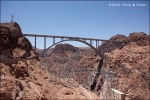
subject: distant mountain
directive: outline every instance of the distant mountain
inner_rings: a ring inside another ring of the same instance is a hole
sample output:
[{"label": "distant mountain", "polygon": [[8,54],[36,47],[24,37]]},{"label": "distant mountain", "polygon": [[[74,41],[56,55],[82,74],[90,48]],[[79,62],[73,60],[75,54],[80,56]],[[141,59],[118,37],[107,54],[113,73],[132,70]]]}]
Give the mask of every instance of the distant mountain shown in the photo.
[{"label": "distant mountain", "polygon": [[69,44],[57,44],[53,50],[52,53],[56,53],[59,54],[67,52],[66,51],[76,52],[80,49]]}]

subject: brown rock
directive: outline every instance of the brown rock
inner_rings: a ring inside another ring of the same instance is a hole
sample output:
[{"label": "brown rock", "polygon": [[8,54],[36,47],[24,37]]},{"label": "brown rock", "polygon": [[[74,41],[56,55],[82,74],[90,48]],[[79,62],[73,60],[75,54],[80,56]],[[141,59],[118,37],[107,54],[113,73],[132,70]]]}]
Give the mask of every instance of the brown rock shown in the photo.
[{"label": "brown rock", "polygon": [[11,68],[11,72],[16,78],[20,78],[21,76],[22,79],[26,79],[24,78],[29,76],[28,69],[28,67],[26,63],[21,61],[17,61],[19,62],[17,64],[13,64],[10,68]]},{"label": "brown rock", "polygon": [[[121,48],[125,45],[126,45],[127,39],[127,37],[123,35],[119,34],[112,36],[109,40],[111,41],[107,41],[103,42],[103,44],[98,47],[98,48],[101,54],[102,53],[109,53],[118,48],[122,49]],[[115,42],[115,41],[119,41],[120,42]],[[111,42],[112,41],[114,42]],[[124,42],[124,43],[123,44],[123,42]]]},{"label": "brown rock", "polygon": [[71,95],[74,94],[70,91],[68,90],[70,89],[65,88],[63,88],[61,89],[63,94],[66,95]]},{"label": "brown rock", "polygon": [[[150,78],[148,74],[149,72],[149,53],[148,55],[149,50],[149,46],[143,46],[135,44],[129,44],[122,48],[121,50],[117,49],[110,53],[106,55],[105,54],[104,61],[105,59],[102,69],[105,70],[103,69],[108,69],[116,73],[116,77],[115,75],[114,78],[110,78],[112,79],[112,88],[114,88],[125,93],[125,94],[129,94],[128,97],[128,98],[137,99],[149,99],[149,97],[147,96],[149,93],[149,83],[148,79]],[[101,89],[104,88],[104,84],[105,78],[102,76],[106,76],[103,73],[104,72],[100,72],[102,73],[99,78],[98,79],[97,85],[96,89],[101,93]]]},{"label": "brown rock", "polygon": [[[13,22],[11,23],[0,23],[0,48],[1,46],[0,51],[0,55],[7,55],[11,58],[16,58],[16,56],[23,57],[21,56],[26,57],[27,57],[31,55],[30,52],[31,50],[32,52],[32,47],[30,42],[27,38],[23,37],[20,26],[17,23]],[[20,55],[14,54],[13,55],[14,51],[19,54],[20,53],[22,54]],[[17,47],[17,51],[16,49]],[[19,49],[21,50],[18,50]]]},{"label": "brown rock", "polygon": [[[20,98],[21,100],[22,96],[21,93],[23,89],[22,85],[19,81],[15,80],[11,77],[2,76],[1,79],[1,83],[2,81],[1,85],[4,85],[1,87],[0,88],[1,92],[0,93],[0,98],[3,100],[13,100],[17,98],[19,99]],[[2,87],[4,86],[5,84],[5,87]]]},{"label": "brown rock", "polygon": [[69,44],[57,44],[53,50],[52,53],[61,54],[66,52],[64,51],[68,51],[75,52],[79,49],[78,48],[73,46]]},{"label": "brown rock", "polygon": [[17,45],[18,38],[22,36],[22,33],[20,28],[18,24],[16,23],[1,23],[0,26],[0,34],[1,38],[0,36],[1,40],[0,38],[0,44],[2,48],[1,49],[0,54],[2,54],[5,52],[3,51],[11,50],[8,52],[12,52],[10,51],[15,48]]},{"label": "brown rock", "polygon": [[126,41],[127,37],[127,36],[119,34],[113,36],[108,40],[119,41]]},{"label": "brown rock", "polygon": [[12,50],[13,58],[18,58],[19,57],[24,58],[29,56],[29,55],[26,51],[19,48],[16,48]]},{"label": "brown rock", "polygon": [[19,37],[18,39],[18,43],[17,44],[20,49],[24,50],[29,54],[30,54],[30,50],[32,50],[32,47],[30,42],[27,38],[23,37]]},{"label": "brown rock", "polygon": [[[149,40],[150,42],[149,36],[143,32],[135,32],[133,33],[129,33],[131,34],[127,37],[123,35],[119,34],[113,36],[108,40],[113,41],[115,41],[113,42],[108,42],[108,41],[103,43],[103,44],[98,47],[98,48],[101,54],[102,53],[104,52],[105,53],[109,53],[116,49],[119,49],[117,48],[122,49],[125,45],[130,44],[134,43],[133,42],[138,45],[141,46],[145,46],[149,45]],[[121,41],[119,42],[115,42],[116,41]],[[120,42],[124,42],[125,43],[120,43]]]},{"label": "brown rock", "polygon": [[143,32],[137,33],[139,32],[136,33],[135,31],[134,33],[130,33],[130,35],[128,37],[128,42],[136,42],[136,44],[140,46],[144,46],[149,45],[148,38],[148,36]]}]

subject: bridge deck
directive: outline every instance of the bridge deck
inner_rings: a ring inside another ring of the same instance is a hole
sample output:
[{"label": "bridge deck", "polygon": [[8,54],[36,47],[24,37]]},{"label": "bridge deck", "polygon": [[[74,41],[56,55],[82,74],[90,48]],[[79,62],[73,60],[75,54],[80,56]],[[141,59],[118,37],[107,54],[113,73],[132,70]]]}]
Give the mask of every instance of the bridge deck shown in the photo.
[{"label": "bridge deck", "polygon": [[122,41],[118,41],[108,40],[102,39],[88,38],[77,37],[63,36],[57,36],[51,35],[47,35],[33,34],[23,34],[23,36],[29,36],[36,37],[34,36],[38,37],[42,37],[53,38],[63,38],[72,39],[76,39],[89,40],[102,41],[116,42],[120,42]]}]

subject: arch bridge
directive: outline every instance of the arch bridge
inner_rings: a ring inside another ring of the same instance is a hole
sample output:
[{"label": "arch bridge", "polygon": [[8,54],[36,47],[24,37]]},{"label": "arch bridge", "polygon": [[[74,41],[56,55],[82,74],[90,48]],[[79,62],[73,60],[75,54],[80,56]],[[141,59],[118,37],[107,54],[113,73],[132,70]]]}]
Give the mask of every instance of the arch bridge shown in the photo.
[{"label": "arch bridge", "polygon": [[[92,48],[100,57],[102,57],[104,53],[109,52],[112,50],[116,49],[115,48],[121,47],[126,44],[125,43],[125,42],[118,41],[106,40],[102,39],[88,38],[77,37],[63,36],[46,35],[35,34],[23,34],[23,36],[28,37],[34,37],[34,47],[36,52],[37,37],[41,37],[44,38],[44,49],[40,55],[41,55],[45,52],[50,48],[57,44],[62,43],[60,42],[71,41],[77,41],[85,44]],[[52,45],[47,48],[46,47],[46,39],[48,39],[51,38],[52,40]],[[101,46],[100,51],[99,48],[98,50],[99,46]],[[59,39],[59,41],[56,41],[56,39]]]}]

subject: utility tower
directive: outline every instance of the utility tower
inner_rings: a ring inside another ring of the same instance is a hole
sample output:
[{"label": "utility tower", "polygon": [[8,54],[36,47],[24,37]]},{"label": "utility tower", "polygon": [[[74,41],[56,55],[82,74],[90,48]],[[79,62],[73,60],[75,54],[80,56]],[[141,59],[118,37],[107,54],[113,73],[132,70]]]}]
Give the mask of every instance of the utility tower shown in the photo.
[{"label": "utility tower", "polygon": [[11,22],[14,22],[14,16],[12,14],[11,18]]}]

